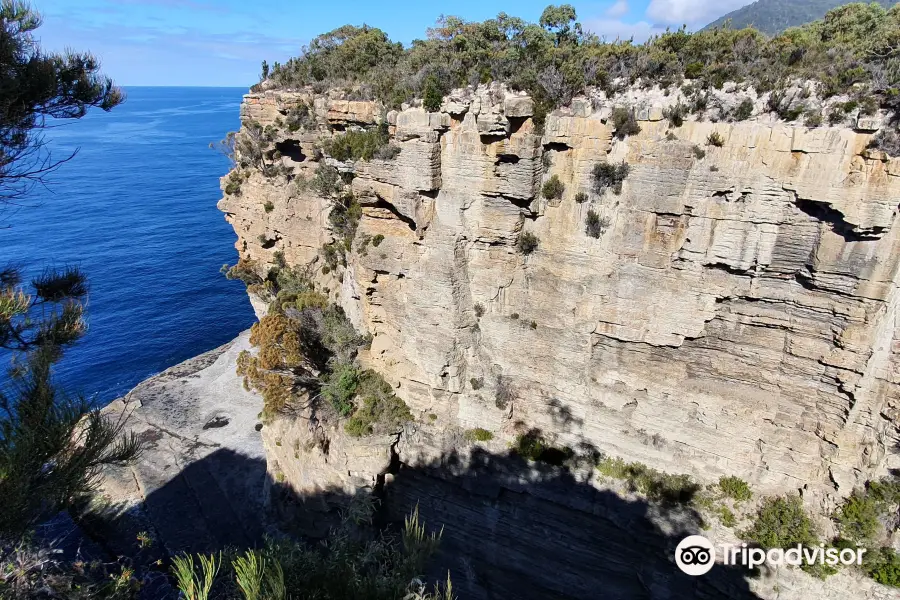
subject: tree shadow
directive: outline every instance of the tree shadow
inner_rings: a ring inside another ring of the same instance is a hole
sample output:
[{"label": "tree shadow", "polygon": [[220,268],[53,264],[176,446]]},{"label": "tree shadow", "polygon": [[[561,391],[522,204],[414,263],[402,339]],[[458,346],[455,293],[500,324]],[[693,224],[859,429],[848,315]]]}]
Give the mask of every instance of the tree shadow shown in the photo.
[{"label": "tree shadow", "polygon": [[757,598],[750,590],[744,570],[717,564],[709,574],[695,578],[682,573],[674,562],[674,549],[685,536],[700,533],[700,516],[692,509],[676,504],[657,504],[638,499],[626,499],[611,491],[598,489],[590,483],[595,471],[590,463],[572,468],[527,461],[511,451],[498,455],[476,447],[467,460],[452,453],[425,467],[401,467],[383,493],[389,520],[396,522],[416,506],[427,523],[444,526],[443,541],[433,574],[438,577],[449,569],[462,598],[481,599],[521,598],[548,599],[600,598],[608,599]]},{"label": "tree shadow", "polygon": [[[497,454],[476,446],[465,456],[453,451],[419,466],[405,465],[396,454],[392,465],[366,493],[376,494],[381,500],[376,526],[395,529],[416,506],[429,529],[443,529],[442,546],[427,575],[442,580],[449,570],[460,599],[613,599],[758,598],[749,588],[746,569],[717,565],[705,576],[693,577],[683,574],[674,563],[674,548],[687,535],[700,534],[698,513],[679,504],[659,504],[627,498],[592,485],[593,469],[588,458],[558,466],[525,460],[511,451]],[[331,488],[308,495],[297,494],[287,482],[273,481],[265,472],[265,462],[221,449],[189,465],[167,483],[146,496],[145,510],[152,519],[160,545],[148,558],[160,560],[159,553],[204,552],[260,546],[272,524],[310,540],[325,537],[352,496]],[[124,515],[105,526],[122,540],[134,535],[135,525]],[[160,590],[154,598],[168,597]]]}]

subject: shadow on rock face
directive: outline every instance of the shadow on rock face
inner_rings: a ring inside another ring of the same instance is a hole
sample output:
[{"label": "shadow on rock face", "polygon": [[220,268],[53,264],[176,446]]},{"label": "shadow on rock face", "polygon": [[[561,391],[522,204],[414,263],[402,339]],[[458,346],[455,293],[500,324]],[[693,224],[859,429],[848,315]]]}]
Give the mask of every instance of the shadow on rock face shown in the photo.
[{"label": "shadow on rock face", "polygon": [[[685,536],[698,533],[699,514],[680,505],[667,506],[625,499],[612,492],[599,490],[588,482],[590,468],[573,472],[561,467],[526,461],[512,452],[497,455],[476,447],[466,459],[452,452],[427,465],[414,467],[398,462],[372,486],[382,502],[376,526],[395,529],[416,506],[429,529],[444,529],[441,547],[427,576],[442,580],[449,569],[459,599],[617,599],[758,598],[750,590],[744,569],[717,565],[708,574],[695,578],[682,573],[673,561],[674,548]],[[285,483],[275,482],[265,474],[265,463],[227,450],[219,450],[190,465],[146,498],[144,509],[152,522],[159,544],[156,553],[205,552],[261,546],[268,520],[277,516],[283,529],[313,539],[325,535],[351,497],[336,489],[301,498]],[[119,521],[106,524],[107,542],[115,537],[134,540],[134,526],[125,514]],[[262,499],[270,499],[269,510],[260,510]]]},{"label": "shadow on rock face", "polygon": [[582,599],[589,598],[617,599],[758,598],[749,589],[745,570],[719,564],[703,577],[686,576],[674,563],[674,549],[685,536],[702,533],[697,525],[702,521],[694,510],[677,505],[651,504],[642,500],[629,500],[590,484],[593,468],[570,471],[565,468],[525,461],[514,453],[493,454],[477,447],[466,462],[451,453],[436,463],[423,468],[401,468],[385,491],[385,503],[390,520],[397,520],[417,505],[426,523],[444,526],[443,543],[435,567],[435,577],[449,569],[462,598]]}]

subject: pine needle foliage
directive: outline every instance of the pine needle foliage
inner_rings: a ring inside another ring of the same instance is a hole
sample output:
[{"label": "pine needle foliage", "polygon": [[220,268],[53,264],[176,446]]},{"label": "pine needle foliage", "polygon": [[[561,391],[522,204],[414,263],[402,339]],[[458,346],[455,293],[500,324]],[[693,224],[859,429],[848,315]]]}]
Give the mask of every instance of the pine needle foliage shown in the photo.
[{"label": "pine needle foliage", "polygon": [[83,398],[69,396],[57,389],[52,380],[52,366],[62,358],[65,348],[81,338],[85,331],[83,303],[88,286],[83,275],[75,268],[47,271],[33,280],[29,291],[21,285],[21,272],[8,267],[0,275],[0,347],[14,352],[17,358],[0,388],[0,507],[0,537],[16,538],[40,519],[87,497],[97,484],[101,468],[105,465],[126,463],[139,454],[139,444],[133,436],[124,434],[124,421],[103,416]]},{"label": "pine needle foliage", "polygon": [[263,552],[248,550],[232,562],[236,583],[245,600],[284,600],[286,596],[283,569],[278,561],[268,558]]},{"label": "pine needle foliage", "polygon": [[193,555],[185,555],[174,557],[172,569],[179,589],[187,600],[207,600],[222,564],[221,555],[198,555],[199,571],[195,566]]},{"label": "pine needle foliage", "polygon": [[73,157],[75,153],[59,158],[52,155],[48,149],[42,132],[49,126],[48,119],[80,119],[92,106],[107,111],[124,102],[124,93],[100,72],[100,63],[94,55],[69,50],[63,53],[50,53],[41,48],[35,33],[42,23],[41,16],[26,2],[18,0],[1,0],[0,5],[0,203],[23,201],[34,186],[40,184],[46,176]]}]

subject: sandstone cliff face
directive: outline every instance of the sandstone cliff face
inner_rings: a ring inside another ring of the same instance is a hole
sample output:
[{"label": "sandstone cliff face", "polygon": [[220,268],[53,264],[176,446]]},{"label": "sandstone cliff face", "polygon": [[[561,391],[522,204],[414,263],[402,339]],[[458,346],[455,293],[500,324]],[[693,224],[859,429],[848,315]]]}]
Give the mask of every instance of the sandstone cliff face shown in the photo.
[{"label": "sandstone cliff face", "polygon": [[[453,93],[436,114],[414,107],[384,115],[400,154],[394,159],[355,163],[352,189],[364,212],[346,269],[321,274],[318,250],[332,239],[327,220],[331,201],[283,179],[252,175],[238,195],[226,195],[219,205],[236,229],[240,255],[267,264],[280,249],[290,265],[314,264],[319,282],[359,327],[375,336],[365,360],[385,376],[420,419],[397,438],[349,441],[336,424],[283,419],[264,429],[270,464],[301,494],[334,486],[348,492],[373,484],[399,460],[405,466],[434,466],[454,450],[467,457],[460,431],[480,426],[496,434],[483,448],[502,452],[522,425],[538,428],[559,445],[587,447],[709,482],[724,474],[742,476],[766,494],[806,488],[817,499],[835,491],[842,495],[865,480],[898,465],[900,398],[898,303],[900,160],[865,148],[879,124],[861,121],[856,128],[807,128],[761,118],[739,123],[686,122],[677,128],[662,118],[663,94],[634,97],[641,133],[619,140],[608,120],[616,100],[582,99],[549,115],[541,133],[534,127],[532,100],[496,85]],[[383,117],[380,105],[306,93],[270,91],[246,96],[241,116],[271,125],[301,99],[313,105],[321,123],[338,128],[374,124]],[[316,146],[329,131],[278,132],[283,163],[301,178],[313,176]],[[595,164],[625,161],[632,168],[620,194],[594,192],[590,173]],[[555,174],[566,186],[561,200],[540,197],[541,184]],[[540,238],[538,250],[526,256],[516,251],[515,241],[524,230]],[[609,224],[598,238],[587,236],[584,223],[590,209]],[[328,455],[307,447],[319,435],[332,440]],[[499,387],[510,392],[510,402],[496,402]],[[721,147],[706,142],[714,131],[724,139]],[[364,241],[384,235],[378,247]]]}]

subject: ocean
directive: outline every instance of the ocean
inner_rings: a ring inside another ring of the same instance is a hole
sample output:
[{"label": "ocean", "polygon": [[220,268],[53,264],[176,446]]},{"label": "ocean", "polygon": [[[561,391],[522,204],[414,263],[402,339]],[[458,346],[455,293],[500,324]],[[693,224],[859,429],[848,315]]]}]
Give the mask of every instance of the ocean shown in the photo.
[{"label": "ocean", "polygon": [[[100,406],[120,396],[147,377],[228,341],[255,321],[242,283],[228,280],[219,272],[223,263],[236,263],[235,234],[215,205],[221,196],[218,179],[228,171],[228,160],[208,146],[239,126],[239,105],[245,88],[125,88],[127,102],[108,113],[94,109],[85,118],[48,130],[46,137],[54,156],[64,156],[79,148],[77,155],[53,174],[46,188],[36,188],[26,207],[0,212],[2,262],[21,266],[30,277],[49,267],[76,265],[88,275],[90,288],[87,306],[88,331],[56,366],[55,379],[67,393],[86,395]],[[4,366],[11,358],[3,355]]]}]

